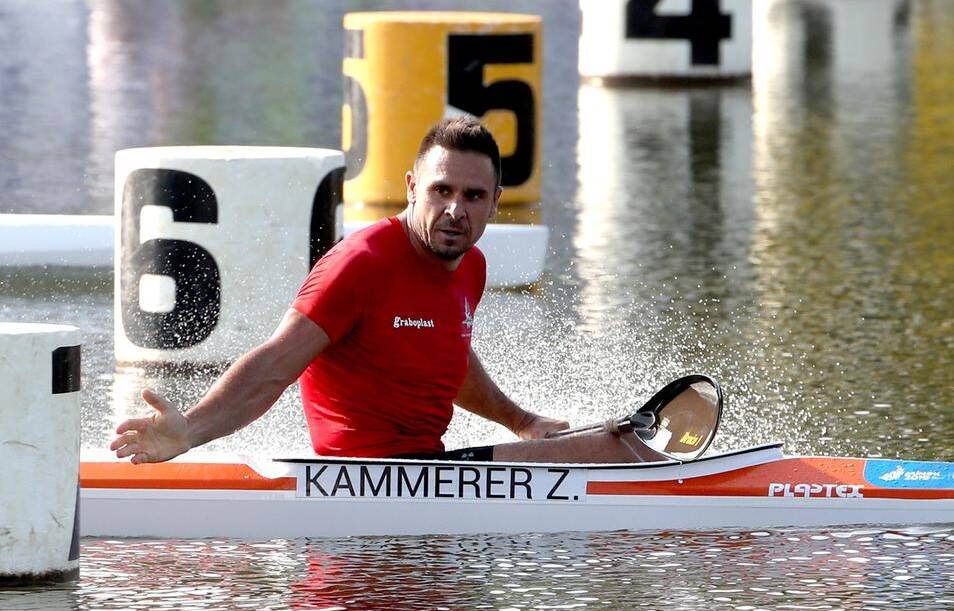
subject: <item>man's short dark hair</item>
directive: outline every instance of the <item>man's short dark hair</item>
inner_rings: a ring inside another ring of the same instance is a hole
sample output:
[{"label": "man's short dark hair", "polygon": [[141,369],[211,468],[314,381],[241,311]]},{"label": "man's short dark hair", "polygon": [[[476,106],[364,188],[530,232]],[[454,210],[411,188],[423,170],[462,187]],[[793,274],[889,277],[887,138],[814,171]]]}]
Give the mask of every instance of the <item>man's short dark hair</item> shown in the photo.
[{"label": "man's short dark hair", "polygon": [[415,169],[419,161],[426,156],[430,149],[436,146],[458,151],[469,151],[485,155],[490,158],[493,165],[497,187],[501,182],[501,168],[499,148],[490,131],[477,120],[466,117],[444,119],[432,127],[421,141],[414,163]]}]

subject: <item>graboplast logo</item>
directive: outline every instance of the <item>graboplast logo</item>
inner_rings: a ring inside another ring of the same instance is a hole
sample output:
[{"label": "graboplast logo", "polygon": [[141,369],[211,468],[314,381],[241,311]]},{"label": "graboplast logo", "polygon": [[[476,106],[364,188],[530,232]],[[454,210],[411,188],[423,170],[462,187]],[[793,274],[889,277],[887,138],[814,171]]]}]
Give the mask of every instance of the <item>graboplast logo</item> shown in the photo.
[{"label": "graboplast logo", "polygon": [[394,316],[393,326],[395,329],[405,327],[410,327],[419,329],[424,328],[435,328],[434,319],[408,318],[403,318],[399,316]]}]

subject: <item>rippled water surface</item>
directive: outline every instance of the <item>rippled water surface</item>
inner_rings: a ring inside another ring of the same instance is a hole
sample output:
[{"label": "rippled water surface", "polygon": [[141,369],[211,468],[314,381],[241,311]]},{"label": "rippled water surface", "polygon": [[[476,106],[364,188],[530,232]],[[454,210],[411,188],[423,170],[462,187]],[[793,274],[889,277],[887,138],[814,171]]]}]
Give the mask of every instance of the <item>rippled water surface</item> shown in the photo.
[{"label": "rippled water surface", "polygon": [[954,532],[949,528],[890,530],[869,528],[858,530],[808,531],[804,530],[578,534],[507,536],[364,538],[337,540],[278,540],[259,542],[219,541],[86,540],[83,546],[83,571],[79,585],[0,594],[0,607],[28,609],[411,609],[732,609],[745,611],[760,609],[893,609],[946,610],[954,607]]},{"label": "rippled water surface", "polygon": [[[280,2],[175,0],[154,2],[4,0],[0,10],[0,212],[109,213],[112,209],[112,154],[121,147],[177,144],[340,145],[340,18],[348,10],[405,7],[538,11],[544,18],[543,219],[552,233],[544,277],[532,290],[490,292],[478,309],[474,344],[501,387],[527,407],[583,423],[623,413],[677,374],[704,370],[722,381],[729,401],[716,450],[778,440],[791,452],[954,460],[954,105],[954,3],[938,0],[766,0],[757,2],[753,80],[709,87],[646,86],[613,90],[580,83],[576,70],[579,15],[576,1]],[[84,541],[81,579],[77,585],[0,594],[0,608],[402,608],[954,609],[951,530],[867,530],[400,538],[305,541]],[[112,277],[108,271],[0,268],[0,320],[67,322],[83,328],[84,345],[83,445],[102,447],[116,422],[143,409],[135,397],[144,385],[156,386],[184,407],[202,395],[214,372],[164,375],[115,368],[112,351]],[[309,446],[295,388],[261,421],[209,447],[267,455]],[[461,413],[444,439],[449,447],[508,440],[508,432]]]}]

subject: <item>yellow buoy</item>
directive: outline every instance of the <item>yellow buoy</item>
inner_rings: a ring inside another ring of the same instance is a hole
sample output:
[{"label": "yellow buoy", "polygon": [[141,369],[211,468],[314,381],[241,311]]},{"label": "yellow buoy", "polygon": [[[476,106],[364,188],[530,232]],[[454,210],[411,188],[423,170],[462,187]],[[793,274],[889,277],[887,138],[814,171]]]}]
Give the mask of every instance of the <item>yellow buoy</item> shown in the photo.
[{"label": "yellow buoy", "polygon": [[462,12],[374,12],[347,14],[344,18],[346,46],[343,68],[345,87],[342,148],[346,151],[347,169],[344,196],[350,218],[368,216],[372,209],[391,212],[405,203],[404,174],[410,167],[422,137],[433,124],[446,117],[472,115],[482,120],[494,135],[501,149],[504,192],[500,204],[535,207],[540,202],[540,155],[542,36],[541,18],[532,15]]}]

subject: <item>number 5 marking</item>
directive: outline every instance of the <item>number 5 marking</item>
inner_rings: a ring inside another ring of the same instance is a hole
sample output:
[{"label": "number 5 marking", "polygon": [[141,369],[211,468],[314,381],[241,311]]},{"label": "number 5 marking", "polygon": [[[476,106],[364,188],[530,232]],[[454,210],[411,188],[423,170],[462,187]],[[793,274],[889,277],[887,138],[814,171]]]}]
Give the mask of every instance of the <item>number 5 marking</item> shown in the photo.
[{"label": "number 5 marking", "polygon": [[534,57],[533,38],[532,34],[450,34],[448,38],[448,54],[447,103],[451,106],[478,117],[493,109],[503,109],[512,111],[516,117],[517,129],[516,147],[513,154],[501,160],[503,186],[518,186],[527,181],[532,174],[534,166],[536,138],[536,110],[533,90],[526,82],[517,80],[501,80],[484,86],[484,66],[489,64],[532,63]]}]

